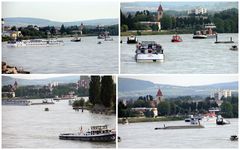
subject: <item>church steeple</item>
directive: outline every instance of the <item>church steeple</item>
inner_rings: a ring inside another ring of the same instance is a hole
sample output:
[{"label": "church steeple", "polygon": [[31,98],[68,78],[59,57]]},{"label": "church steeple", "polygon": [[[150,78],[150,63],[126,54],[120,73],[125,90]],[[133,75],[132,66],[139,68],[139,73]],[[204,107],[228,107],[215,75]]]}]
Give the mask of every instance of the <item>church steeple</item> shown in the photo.
[{"label": "church steeple", "polygon": [[161,5],[162,4],[160,4],[157,10],[157,21],[161,21],[160,20],[163,16],[163,9]]}]

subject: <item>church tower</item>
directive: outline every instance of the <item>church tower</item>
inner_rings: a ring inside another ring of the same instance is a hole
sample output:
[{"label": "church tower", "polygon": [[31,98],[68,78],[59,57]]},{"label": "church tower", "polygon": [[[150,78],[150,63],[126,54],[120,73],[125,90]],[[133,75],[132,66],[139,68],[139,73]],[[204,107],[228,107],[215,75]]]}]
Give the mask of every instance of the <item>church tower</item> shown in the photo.
[{"label": "church tower", "polygon": [[163,16],[163,10],[161,4],[160,4],[157,11],[157,21],[161,22],[160,21],[160,20]]},{"label": "church tower", "polygon": [[157,92],[156,97],[157,104],[158,104],[163,101],[163,95],[161,89],[160,91],[160,87]]}]

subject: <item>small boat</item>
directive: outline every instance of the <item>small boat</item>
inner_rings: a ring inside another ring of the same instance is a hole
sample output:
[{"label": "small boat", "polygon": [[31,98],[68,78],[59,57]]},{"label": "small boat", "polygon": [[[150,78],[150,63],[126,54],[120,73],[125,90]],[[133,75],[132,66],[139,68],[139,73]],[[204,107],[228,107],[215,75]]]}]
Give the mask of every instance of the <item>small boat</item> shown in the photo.
[{"label": "small boat", "polygon": [[182,38],[180,36],[176,35],[175,35],[173,36],[172,37],[171,43],[172,42],[182,42]]},{"label": "small boat", "polygon": [[136,36],[132,35],[128,37],[127,38],[127,44],[136,44],[138,41]]},{"label": "small boat", "polygon": [[81,38],[79,37],[75,37],[70,41],[73,42],[81,42]]},{"label": "small boat", "polygon": [[217,33],[212,30],[213,29],[217,27],[212,23],[210,24],[206,24],[204,28],[206,29],[204,29],[199,31],[195,31],[194,36],[193,34],[193,39],[200,39],[215,38],[217,34]]},{"label": "small boat", "polygon": [[233,51],[238,51],[238,49],[237,45],[234,45],[229,49]]},{"label": "small boat", "polygon": [[224,119],[221,115],[218,115],[216,120],[216,124],[219,125],[231,124],[230,123],[229,121]]},{"label": "small boat", "polygon": [[121,142],[121,137],[118,136],[118,142]]},{"label": "small boat", "polygon": [[45,108],[44,111],[49,111],[49,108]]},{"label": "small boat", "polygon": [[142,41],[142,42],[137,44],[137,48],[135,52],[136,54],[135,53],[135,58],[136,62],[163,62],[164,58],[163,50],[161,45],[156,43],[155,41]]},{"label": "small boat", "polygon": [[112,130],[108,129],[107,125],[102,125],[104,126],[91,126],[91,130],[86,132],[83,132],[82,126],[79,133],[67,133],[61,134],[59,135],[59,139],[64,140],[78,140],[83,141],[100,142],[112,142],[116,140],[116,133]]},{"label": "small boat", "polygon": [[102,44],[101,40],[100,42],[99,40],[97,44]]},{"label": "small boat", "polygon": [[238,141],[238,136],[236,135],[232,135],[230,138],[231,141]]}]

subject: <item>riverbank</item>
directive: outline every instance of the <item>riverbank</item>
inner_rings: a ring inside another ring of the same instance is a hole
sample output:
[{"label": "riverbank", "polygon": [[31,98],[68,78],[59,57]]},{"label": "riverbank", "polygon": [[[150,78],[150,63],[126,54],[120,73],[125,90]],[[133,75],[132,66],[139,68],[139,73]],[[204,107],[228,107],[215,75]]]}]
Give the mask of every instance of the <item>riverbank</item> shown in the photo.
[{"label": "riverbank", "polygon": [[[160,117],[153,118],[147,117],[127,117],[128,122],[131,123],[147,122],[153,122],[168,121],[173,121],[184,120],[184,117],[175,117],[169,116],[165,117],[167,116],[164,116]],[[124,123],[125,119],[126,118],[122,119],[124,118],[118,118],[118,123]]]},{"label": "riverbank", "polygon": [[140,31],[134,30],[136,31],[131,31],[121,32],[121,36],[128,36],[133,35],[137,36],[152,35],[166,35],[177,34],[175,33],[180,34],[193,34],[193,30],[177,30],[179,31],[173,30],[169,30],[153,31]]},{"label": "riverbank", "polygon": [[7,65],[7,63],[2,61],[2,74],[30,74],[30,72],[28,71],[23,70],[22,68],[18,68],[14,66]]}]

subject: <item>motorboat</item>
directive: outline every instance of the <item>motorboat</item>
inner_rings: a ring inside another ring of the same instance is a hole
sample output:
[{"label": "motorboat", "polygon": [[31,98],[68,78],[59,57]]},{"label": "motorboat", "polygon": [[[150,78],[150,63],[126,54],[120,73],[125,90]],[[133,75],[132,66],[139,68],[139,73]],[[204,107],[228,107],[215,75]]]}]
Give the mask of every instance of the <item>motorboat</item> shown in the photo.
[{"label": "motorboat", "polygon": [[238,46],[237,45],[234,45],[229,49],[233,51],[238,51]]},{"label": "motorboat", "polygon": [[177,35],[173,35],[171,41],[172,42],[182,42],[182,38],[181,37]]},{"label": "motorboat", "polygon": [[73,42],[81,42],[81,38],[79,37],[75,37],[70,41]]},{"label": "motorboat", "polygon": [[132,35],[128,37],[127,38],[127,44],[136,44],[138,41],[136,36]]},{"label": "motorboat", "polygon": [[238,141],[238,136],[236,135],[232,135],[230,138],[231,141]]},{"label": "motorboat", "polygon": [[230,121],[226,120],[220,115],[218,115],[216,120],[216,124],[219,125],[231,124],[230,123]]},{"label": "motorboat", "polygon": [[135,58],[136,62],[162,62],[164,61],[164,57],[163,50],[161,45],[156,43],[155,41],[142,41],[142,42],[137,44],[135,53]]},{"label": "motorboat", "polygon": [[215,31],[211,30],[217,27],[212,23],[210,24],[206,24],[203,30],[195,31],[194,36],[193,34],[193,39],[201,39],[214,38],[218,35],[217,34]]},{"label": "motorboat", "polygon": [[82,127],[80,128],[80,132],[78,133],[64,133],[59,135],[59,139],[64,140],[78,140],[83,141],[100,142],[112,142],[116,140],[116,132],[113,130],[108,129],[107,125],[101,125],[97,126],[91,126],[91,129],[86,132],[84,132]]}]

